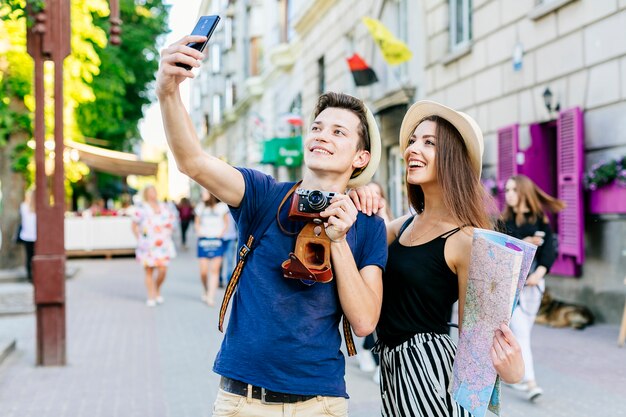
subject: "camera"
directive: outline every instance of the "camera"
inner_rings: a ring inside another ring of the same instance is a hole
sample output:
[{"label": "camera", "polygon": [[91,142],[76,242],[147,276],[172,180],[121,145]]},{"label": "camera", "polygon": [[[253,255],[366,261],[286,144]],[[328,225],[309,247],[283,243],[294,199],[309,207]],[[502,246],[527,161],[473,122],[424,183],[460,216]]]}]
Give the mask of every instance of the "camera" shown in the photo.
[{"label": "camera", "polygon": [[325,210],[329,206],[332,199],[336,194],[335,192],[328,192],[317,190],[309,190],[300,188],[295,191],[295,193],[290,210],[289,217],[295,220],[308,220],[318,218],[320,218],[319,213]]}]

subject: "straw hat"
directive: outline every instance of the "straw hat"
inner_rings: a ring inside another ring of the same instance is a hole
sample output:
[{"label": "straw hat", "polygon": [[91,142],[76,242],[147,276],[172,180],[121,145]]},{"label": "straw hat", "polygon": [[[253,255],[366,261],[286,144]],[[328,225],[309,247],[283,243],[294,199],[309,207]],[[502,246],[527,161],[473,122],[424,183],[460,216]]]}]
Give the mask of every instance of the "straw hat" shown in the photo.
[{"label": "straw hat", "polygon": [[431,101],[423,100],[415,103],[411,106],[404,117],[400,131],[400,145],[402,153],[407,148],[409,139],[419,122],[430,116],[438,116],[448,121],[457,129],[464,141],[473,167],[480,177],[482,169],[482,156],[484,152],[484,142],[482,132],[480,128],[474,119],[465,113],[456,111],[444,105]]},{"label": "straw hat", "polygon": [[378,168],[381,156],[381,138],[377,123],[371,110],[364,104],[366,112],[366,118],[368,126],[368,131],[370,142],[370,161],[363,171],[353,178],[350,179],[348,183],[348,188],[354,188],[368,183],[371,179]]}]

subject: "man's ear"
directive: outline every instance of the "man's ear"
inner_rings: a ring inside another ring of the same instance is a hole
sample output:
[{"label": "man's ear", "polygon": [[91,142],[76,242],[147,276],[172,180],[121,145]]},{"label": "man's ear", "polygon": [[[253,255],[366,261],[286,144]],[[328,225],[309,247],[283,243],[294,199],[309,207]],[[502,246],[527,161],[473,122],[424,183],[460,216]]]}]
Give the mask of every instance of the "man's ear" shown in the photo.
[{"label": "man's ear", "polygon": [[371,155],[369,151],[365,150],[359,150],[355,156],[355,157],[352,164],[353,169],[364,169],[368,164],[371,158]]}]

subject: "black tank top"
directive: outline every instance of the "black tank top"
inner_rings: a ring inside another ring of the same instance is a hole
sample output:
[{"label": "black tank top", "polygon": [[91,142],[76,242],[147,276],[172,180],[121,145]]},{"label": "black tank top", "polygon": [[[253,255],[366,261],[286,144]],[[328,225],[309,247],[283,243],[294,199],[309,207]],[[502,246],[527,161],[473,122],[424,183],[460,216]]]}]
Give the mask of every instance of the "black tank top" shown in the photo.
[{"label": "black tank top", "polygon": [[399,243],[399,237],[388,247],[388,260],[383,277],[383,299],[381,315],[377,329],[377,335],[385,345],[392,348],[408,340],[418,333],[434,332],[440,334],[447,334],[449,330],[448,323],[450,319],[453,304],[458,300],[458,277],[449,269],[444,256],[444,249],[447,238],[458,232],[461,228],[455,228],[426,243],[415,246],[405,246]]}]

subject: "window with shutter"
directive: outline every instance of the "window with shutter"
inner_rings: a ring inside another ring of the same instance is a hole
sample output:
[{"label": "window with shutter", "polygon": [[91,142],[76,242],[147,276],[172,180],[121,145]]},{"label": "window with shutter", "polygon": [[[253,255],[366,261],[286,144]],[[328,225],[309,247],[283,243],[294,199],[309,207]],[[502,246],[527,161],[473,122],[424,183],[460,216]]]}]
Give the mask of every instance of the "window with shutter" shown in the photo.
[{"label": "window with shutter", "polygon": [[582,112],[580,108],[573,108],[560,113],[557,123],[557,180],[558,198],[566,202],[567,206],[558,216],[559,258],[552,269],[553,273],[576,276],[580,275],[581,269],[584,259],[584,226],[582,180],[584,166],[584,136]]},{"label": "window with shutter", "polygon": [[516,156],[518,151],[518,135],[519,125],[516,124],[499,129],[497,133],[498,161],[497,167],[498,203],[501,211],[504,207],[504,190],[505,184],[508,178],[518,173],[516,160]]}]

